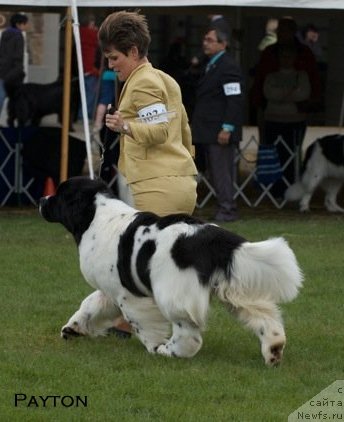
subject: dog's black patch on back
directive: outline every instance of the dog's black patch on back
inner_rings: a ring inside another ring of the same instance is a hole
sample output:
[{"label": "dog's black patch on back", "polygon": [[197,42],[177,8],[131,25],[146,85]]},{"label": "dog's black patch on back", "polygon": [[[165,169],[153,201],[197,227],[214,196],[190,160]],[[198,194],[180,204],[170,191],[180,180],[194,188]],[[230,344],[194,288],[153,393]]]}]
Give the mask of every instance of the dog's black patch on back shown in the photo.
[{"label": "dog's black patch on back", "polygon": [[306,170],[307,164],[313,154],[313,152],[317,143],[319,144],[323,154],[328,161],[336,165],[344,165],[344,135],[335,135],[330,135],[320,138],[309,146],[306,151],[304,160],[303,160],[301,173],[303,174]]},{"label": "dog's black patch on back", "polygon": [[154,240],[147,240],[142,246],[139,251],[137,256],[136,267],[138,276],[142,283],[146,286],[149,291],[152,291],[151,286],[151,282],[149,264],[152,257],[156,250],[156,245]]},{"label": "dog's black patch on back", "polygon": [[215,270],[221,270],[226,274],[230,271],[233,253],[242,243],[247,240],[237,235],[215,226],[208,225],[201,228],[194,234],[190,236],[180,235],[173,246],[171,252],[172,257],[176,264],[180,269],[195,268],[198,274],[200,282],[204,285],[208,284],[211,276]]},{"label": "dog's black patch on back", "polygon": [[344,135],[330,135],[319,139],[318,141],[321,147],[323,155],[325,156],[328,161],[336,165],[344,165]]},{"label": "dog's black patch on back", "polygon": [[158,216],[152,213],[144,212],[136,213],[136,218],[131,222],[120,238],[118,248],[118,262],[117,266],[121,282],[121,284],[133,294],[137,296],[147,296],[139,290],[134,281],[131,271],[131,259],[133,252],[135,233],[140,226],[149,226],[157,222],[159,218]]},{"label": "dog's black patch on back", "polygon": [[[118,249],[118,263],[117,265],[122,285],[126,288],[133,294],[137,296],[146,296],[135,283],[130,269],[131,259],[133,252],[135,236],[137,229],[143,226],[147,227],[143,231],[144,234],[149,234],[149,226],[156,224],[157,230],[162,230],[172,225],[183,222],[187,224],[206,224],[202,221],[186,214],[174,214],[163,217],[160,217],[153,213],[145,212],[138,212],[135,218],[120,238]],[[139,274],[142,283],[151,290],[149,271],[147,274],[148,265],[149,261],[155,250],[153,252],[153,245],[149,243],[142,251],[139,264],[141,274]],[[140,250],[138,257],[138,259],[141,252]],[[147,243],[146,241],[143,246]]]},{"label": "dog's black patch on back", "polygon": [[174,224],[181,223],[185,223],[190,225],[193,224],[203,225],[205,222],[197,218],[191,216],[187,214],[183,214],[181,213],[179,214],[173,214],[169,215],[159,218],[158,223],[157,221],[157,226],[159,230],[163,230],[165,228]]}]

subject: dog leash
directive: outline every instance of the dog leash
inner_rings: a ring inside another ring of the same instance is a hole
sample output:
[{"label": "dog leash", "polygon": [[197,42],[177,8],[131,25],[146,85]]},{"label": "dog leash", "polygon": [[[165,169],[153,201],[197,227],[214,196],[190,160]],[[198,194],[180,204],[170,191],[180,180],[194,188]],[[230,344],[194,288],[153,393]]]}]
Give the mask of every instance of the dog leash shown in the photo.
[{"label": "dog leash", "polygon": [[[110,146],[112,142],[119,138],[120,133],[111,131],[108,127],[106,127],[104,137],[104,141],[99,144],[99,140],[95,139],[96,143],[100,146],[100,156],[99,177],[107,183],[110,183],[111,179],[110,171],[107,172],[107,167],[104,167],[106,154],[110,152]],[[118,107],[120,93],[122,89],[123,85],[119,81],[117,77],[115,77],[115,89],[114,93],[115,93],[113,100],[110,107],[106,109],[106,114],[114,114]],[[108,173],[110,177],[106,177],[106,173]],[[109,162],[109,166],[111,169],[111,164]]]},{"label": "dog leash", "polygon": [[[104,137],[104,141],[102,142],[96,137],[93,138],[94,142],[98,145],[100,153],[99,161],[100,163],[98,177],[102,179],[108,184],[109,180],[107,180],[106,173],[107,167],[104,167],[106,153],[111,150],[109,148],[111,144],[115,139],[115,138],[119,136],[119,134],[120,133],[111,131],[110,129],[106,127]],[[106,114],[114,114],[116,110],[117,109],[113,106],[112,106],[107,110]]]},{"label": "dog leash", "polygon": [[[100,160],[99,177],[103,179],[105,182],[109,182],[104,178],[104,174],[105,168],[104,167],[106,151],[107,152],[109,151],[109,147],[114,139],[114,134],[117,138],[121,133],[111,131],[107,126],[106,128],[103,143],[95,137],[94,138],[95,143],[99,146],[100,150]],[[164,112],[151,115],[136,117],[133,121],[144,123],[151,124],[162,119],[166,119],[169,121],[176,117],[176,110],[170,110]],[[114,114],[116,110],[116,107],[112,105],[107,111],[106,114]]]}]

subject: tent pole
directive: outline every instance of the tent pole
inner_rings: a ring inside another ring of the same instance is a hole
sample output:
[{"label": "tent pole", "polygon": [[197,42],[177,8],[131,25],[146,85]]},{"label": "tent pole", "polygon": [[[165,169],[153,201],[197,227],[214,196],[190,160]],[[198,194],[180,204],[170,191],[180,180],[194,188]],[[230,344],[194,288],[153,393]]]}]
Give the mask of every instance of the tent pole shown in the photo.
[{"label": "tent pole", "polygon": [[71,86],[71,68],[72,46],[72,23],[71,8],[68,6],[66,15],[65,40],[64,69],[63,99],[62,133],[61,146],[60,176],[60,182],[65,181],[68,177],[68,162],[69,140],[70,118],[70,108]]},{"label": "tent pole", "polygon": [[77,58],[78,68],[79,82],[81,101],[83,122],[85,138],[87,158],[89,171],[89,177],[94,180],[94,175],[92,158],[91,143],[89,123],[87,108],[84,75],[83,62],[82,57],[78,15],[76,0],[71,0],[72,2],[73,31],[75,43]]}]

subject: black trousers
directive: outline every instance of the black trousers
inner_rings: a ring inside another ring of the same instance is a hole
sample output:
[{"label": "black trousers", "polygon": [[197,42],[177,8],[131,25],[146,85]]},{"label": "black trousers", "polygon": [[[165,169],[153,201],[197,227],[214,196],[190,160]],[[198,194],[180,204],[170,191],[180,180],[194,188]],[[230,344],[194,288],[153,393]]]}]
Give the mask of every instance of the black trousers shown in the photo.
[{"label": "black trousers", "polygon": [[210,181],[215,190],[217,197],[217,206],[216,217],[223,218],[237,217],[237,206],[234,197],[235,192],[234,185],[237,173],[236,169],[235,160],[237,148],[236,144],[223,145],[217,144],[196,144],[196,165],[198,165],[198,170],[202,172],[209,170]]}]

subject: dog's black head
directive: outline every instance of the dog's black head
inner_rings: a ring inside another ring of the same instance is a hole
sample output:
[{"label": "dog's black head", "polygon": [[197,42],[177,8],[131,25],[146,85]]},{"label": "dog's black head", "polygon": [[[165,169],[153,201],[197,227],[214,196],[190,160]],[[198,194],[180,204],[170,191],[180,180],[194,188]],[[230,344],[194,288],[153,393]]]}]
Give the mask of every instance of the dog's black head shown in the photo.
[{"label": "dog's black head", "polygon": [[111,191],[101,179],[93,180],[87,177],[74,177],[60,184],[55,195],[41,198],[39,204],[39,210],[41,215],[49,222],[57,222],[63,224],[68,231],[72,233],[77,243],[79,243],[83,234],[88,228],[94,217],[96,209],[95,198],[97,193],[103,193],[110,197],[114,197]]}]

